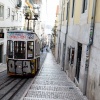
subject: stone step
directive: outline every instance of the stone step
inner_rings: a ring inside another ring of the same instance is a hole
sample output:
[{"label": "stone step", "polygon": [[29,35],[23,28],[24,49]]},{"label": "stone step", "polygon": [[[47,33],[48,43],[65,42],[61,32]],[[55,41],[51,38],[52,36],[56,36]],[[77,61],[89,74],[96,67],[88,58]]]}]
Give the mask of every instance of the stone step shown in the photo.
[{"label": "stone step", "polygon": [[67,100],[65,99],[74,100],[84,100],[84,98],[82,98],[82,96],[77,93],[73,92],[67,92],[69,91],[64,92],[60,91],[61,92],[55,91],[57,92],[53,91],[44,91],[46,90],[42,91],[30,90],[29,90],[26,96],[27,97],[37,98],[41,98],[42,100],[42,98],[49,99],[56,99]]}]

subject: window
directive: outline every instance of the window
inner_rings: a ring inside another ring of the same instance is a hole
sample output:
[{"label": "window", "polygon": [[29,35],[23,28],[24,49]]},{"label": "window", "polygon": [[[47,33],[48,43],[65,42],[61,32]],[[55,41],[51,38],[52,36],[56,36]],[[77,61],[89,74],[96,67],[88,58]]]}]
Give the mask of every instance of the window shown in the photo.
[{"label": "window", "polygon": [[71,64],[75,63],[74,62],[74,60],[75,48],[72,48],[71,51]]},{"label": "window", "polygon": [[68,20],[68,16],[69,6],[69,1],[67,4],[66,15],[66,20]]},{"label": "window", "polygon": [[30,59],[34,58],[34,42],[30,41],[28,41],[27,44],[27,58]]},{"label": "window", "polygon": [[0,5],[0,17],[4,17],[4,6],[2,5]]},{"label": "window", "polygon": [[13,22],[15,19],[15,11],[12,10],[12,16],[11,17]]},{"label": "window", "polygon": [[87,8],[87,0],[83,0],[82,12],[83,13],[85,13],[85,11]]},{"label": "window", "polygon": [[73,0],[72,7],[72,19],[74,15],[74,10],[75,0]]},{"label": "window", "polygon": [[25,47],[26,43],[23,41],[15,41],[14,44],[14,58],[17,59],[25,59],[25,53],[26,55],[25,50],[26,52]]},{"label": "window", "polygon": [[36,57],[40,55],[40,45],[39,41],[36,40],[35,43],[35,55]]},{"label": "window", "polygon": [[0,33],[3,33],[3,29],[0,29]]},{"label": "window", "polygon": [[10,8],[8,8],[7,11],[7,17],[10,17]]},{"label": "window", "polygon": [[68,53],[67,51],[68,55],[68,62],[70,62],[70,56],[71,48],[68,47]]},{"label": "window", "polygon": [[13,41],[9,40],[7,42],[7,54],[9,58],[13,58]]},{"label": "window", "polygon": [[19,18],[20,23],[22,20],[22,15],[20,13]]},{"label": "window", "polygon": [[16,21],[18,21],[18,13],[16,13]]},{"label": "window", "polygon": [[68,47],[68,62],[71,64],[75,63],[74,62],[75,49],[75,48],[70,47],[69,49]]}]

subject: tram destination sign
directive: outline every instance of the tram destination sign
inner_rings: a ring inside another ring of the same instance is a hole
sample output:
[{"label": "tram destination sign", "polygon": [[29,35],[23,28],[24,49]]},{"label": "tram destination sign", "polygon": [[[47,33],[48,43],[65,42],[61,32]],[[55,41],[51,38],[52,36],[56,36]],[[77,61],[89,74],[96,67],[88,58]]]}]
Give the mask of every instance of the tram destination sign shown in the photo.
[{"label": "tram destination sign", "polygon": [[4,33],[0,33],[0,38],[4,38]]},{"label": "tram destination sign", "polygon": [[32,33],[8,33],[8,37],[7,35],[8,39],[34,39],[34,34]]}]

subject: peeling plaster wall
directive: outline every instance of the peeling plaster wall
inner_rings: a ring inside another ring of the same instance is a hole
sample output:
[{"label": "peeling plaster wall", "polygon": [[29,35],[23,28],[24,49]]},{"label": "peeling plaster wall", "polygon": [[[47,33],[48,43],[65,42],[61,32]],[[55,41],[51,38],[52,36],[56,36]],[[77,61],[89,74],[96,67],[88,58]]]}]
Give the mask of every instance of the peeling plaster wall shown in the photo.
[{"label": "peeling plaster wall", "polygon": [[85,65],[86,55],[86,51],[87,45],[89,41],[90,25],[91,24],[87,24],[86,20],[84,23],[84,19],[85,21],[87,17],[86,18],[83,16],[82,15],[81,21],[79,25],[78,24],[74,25],[76,24],[73,24],[73,19],[71,19],[71,20],[68,32],[67,39],[67,45],[66,50],[67,50],[68,46],[69,48],[70,46],[75,48],[74,62],[73,66],[70,66],[68,62],[68,53],[67,53],[68,51],[66,51],[66,59],[65,67],[67,67],[64,69],[67,69],[69,77],[74,81],[75,77],[76,69],[77,56],[78,42],[82,44],[82,50],[81,61],[80,68],[79,81],[77,85],[81,90],[84,94],[85,90],[85,86],[86,88],[85,84],[86,84],[84,81],[86,77],[85,74]]},{"label": "peeling plaster wall", "polygon": [[92,48],[91,46],[90,60],[89,70],[88,81],[87,91],[87,95],[89,99],[90,100],[100,100],[100,24],[98,23],[97,22],[95,26],[94,37],[94,42]]}]

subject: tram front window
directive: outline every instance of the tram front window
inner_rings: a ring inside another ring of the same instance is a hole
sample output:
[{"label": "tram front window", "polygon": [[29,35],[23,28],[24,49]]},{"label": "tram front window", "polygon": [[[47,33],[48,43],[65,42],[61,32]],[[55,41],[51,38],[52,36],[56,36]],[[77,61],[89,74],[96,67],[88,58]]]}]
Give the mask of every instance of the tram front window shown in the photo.
[{"label": "tram front window", "polygon": [[17,59],[25,59],[25,41],[14,41],[14,58]]},{"label": "tram front window", "polygon": [[30,41],[28,41],[27,44],[27,58],[30,59],[34,57],[34,44],[33,46],[34,42]]},{"label": "tram front window", "polygon": [[7,54],[9,58],[13,58],[13,41],[9,40],[7,42]]}]

